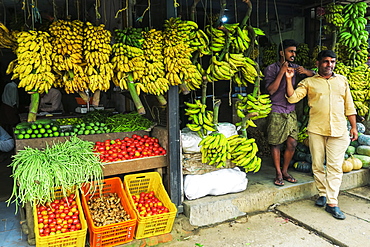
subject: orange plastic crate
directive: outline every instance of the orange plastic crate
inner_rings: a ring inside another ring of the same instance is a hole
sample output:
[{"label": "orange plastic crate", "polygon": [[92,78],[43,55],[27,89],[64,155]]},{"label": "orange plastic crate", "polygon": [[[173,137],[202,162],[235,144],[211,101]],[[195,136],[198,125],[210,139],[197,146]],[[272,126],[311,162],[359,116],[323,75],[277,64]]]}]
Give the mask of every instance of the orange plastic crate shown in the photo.
[{"label": "orange plastic crate", "polygon": [[[81,230],[73,231],[75,232],[61,233],[56,235],[46,236],[40,237],[39,233],[37,217],[37,210],[36,205],[33,206],[34,224],[34,229],[36,241],[36,246],[45,247],[84,247],[86,242],[87,224],[84,216],[78,191],[75,192],[76,198],[77,206],[79,213],[79,218],[81,225]],[[59,189],[54,190],[55,199],[59,199],[63,198],[63,192]],[[69,196],[72,193],[68,193]]]},{"label": "orange plastic crate", "polygon": [[102,180],[102,191],[101,189],[102,196],[106,196],[110,193],[116,193],[120,199],[120,202],[126,212],[130,215],[131,219],[123,222],[111,224],[104,226],[98,227],[94,225],[87,203],[89,199],[95,198],[100,196],[100,190],[98,189],[92,194],[87,193],[90,185],[88,184],[82,187],[82,203],[84,212],[87,219],[87,223],[89,228],[89,238],[90,246],[100,246],[104,247],[111,246],[115,246],[132,241],[133,239],[137,223],[137,218],[135,213],[133,209],[123,188],[123,185],[121,179],[117,177],[106,179]]},{"label": "orange plastic crate", "polygon": [[[177,209],[174,203],[172,203],[166,191],[162,182],[161,176],[156,172],[150,172],[148,173],[143,173],[139,174],[127,175],[124,178],[124,187],[127,193],[129,200],[135,211],[137,215],[138,219],[138,223],[135,238],[138,239],[146,238],[171,232],[175,218],[177,213]],[[154,190],[155,195],[163,204],[163,205],[169,209],[169,212],[167,213],[145,217],[140,216],[138,210],[134,206],[134,202],[131,195],[138,195],[142,192],[146,193]]]}]

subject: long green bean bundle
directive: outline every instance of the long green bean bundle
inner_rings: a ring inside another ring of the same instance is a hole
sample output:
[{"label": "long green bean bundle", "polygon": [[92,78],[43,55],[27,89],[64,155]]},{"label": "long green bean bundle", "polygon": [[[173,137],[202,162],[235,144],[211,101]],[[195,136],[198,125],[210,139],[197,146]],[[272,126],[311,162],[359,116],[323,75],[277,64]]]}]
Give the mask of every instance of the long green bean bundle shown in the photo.
[{"label": "long green bean bundle", "polygon": [[79,188],[85,183],[92,181],[99,181],[103,179],[103,175],[102,166],[97,155],[93,151],[94,142],[84,141],[73,135],[68,141],[55,143],[51,146],[47,145],[45,149],[41,150],[28,147],[18,152],[9,166],[12,167],[14,183],[12,193],[7,204],[15,202],[17,206],[24,206],[25,203],[38,204],[43,204],[54,200],[54,191],[58,186],[65,197],[69,190]]},{"label": "long green bean bundle", "polygon": [[136,112],[130,112],[132,113],[122,114],[117,114],[107,118],[106,124],[111,131],[112,132],[129,132],[141,130],[145,130],[153,126],[154,123],[148,119],[141,115]]}]

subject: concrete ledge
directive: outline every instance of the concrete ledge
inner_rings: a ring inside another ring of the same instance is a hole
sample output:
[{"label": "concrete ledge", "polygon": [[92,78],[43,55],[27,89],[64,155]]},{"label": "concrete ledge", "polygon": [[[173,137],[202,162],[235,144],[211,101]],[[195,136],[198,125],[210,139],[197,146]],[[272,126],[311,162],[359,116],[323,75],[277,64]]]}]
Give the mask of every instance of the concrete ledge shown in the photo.
[{"label": "concrete ledge", "polygon": [[[309,198],[318,194],[311,174],[297,172],[293,170],[289,172],[299,181],[295,184],[285,181],[285,185],[280,187],[274,185],[273,180],[275,176],[275,171],[268,159],[265,159],[262,169],[256,174],[246,174],[249,180],[247,189],[243,192],[218,196],[209,196],[193,200],[187,200],[183,202],[185,216],[189,218],[190,224],[194,226],[205,226],[226,221],[247,214],[251,214],[267,210],[271,205],[284,203],[296,200]],[[341,190],[345,190],[370,184],[370,169],[361,169],[359,170],[350,172],[344,174],[342,183]]]}]

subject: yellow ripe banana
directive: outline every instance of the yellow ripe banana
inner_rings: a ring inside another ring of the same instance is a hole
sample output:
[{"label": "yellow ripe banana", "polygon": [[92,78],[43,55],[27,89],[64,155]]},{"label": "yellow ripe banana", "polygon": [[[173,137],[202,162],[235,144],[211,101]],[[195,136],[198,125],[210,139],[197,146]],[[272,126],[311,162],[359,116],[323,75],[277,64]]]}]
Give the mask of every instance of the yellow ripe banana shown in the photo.
[{"label": "yellow ripe banana", "polygon": [[201,126],[194,124],[189,124],[185,125],[192,131],[196,131],[195,132],[200,130],[201,128]]},{"label": "yellow ripe banana", "polygon": [[255,173],[259,171],[261,167],[262,160],[259,156],[258,158],[257,156],[256,167],[253,171]]},{"label": "yellow ripe banana", "polygon": [[216,129],[206,124],[203,124],[202,126],[205,130],[214,132],[215,130],[216,132]]},{"label": "yellow ripe banana", "polygon": [[237,109],[237,116],[241,118],[245,118],[247,116],[239,109]]},{"label": "yellow ripe banana", "polygon": [[190,108],[197,108],[195,109],[200,108],[198,104],[194,103],[184,102],[184,104],[188,106]]},{"label": "yellow ripe banana", "polygon": [[199,125],[203,125],[204,124],[203,117],[203,113],[201,112],[199,112],[197,116],[198,116],[198,119]]},{"label": "yellow ripe banana", "polygon": [[248,119],[247,122],[248,125],[252,127],[257,127],[257,125],[250,119]]}]

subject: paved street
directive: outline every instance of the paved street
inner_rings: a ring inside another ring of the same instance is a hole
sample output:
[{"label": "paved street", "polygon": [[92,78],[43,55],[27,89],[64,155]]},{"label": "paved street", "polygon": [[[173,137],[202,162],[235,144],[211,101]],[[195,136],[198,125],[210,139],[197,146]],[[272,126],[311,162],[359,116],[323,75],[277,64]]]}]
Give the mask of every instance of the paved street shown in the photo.
[{"label": "paved street", "polygon": [[[344,221],[335,219],[323,209],[314,205],[314,198],[292,202],[292,203],[281,205],[274,205],[267,211],[252,215],[244,216],[228,222],[208,227],[194,228],[186,222],[186,218],[180,216],[176,220],[172,233],[173,241],[156,245],[157,246],[186,247],[234,247],[257,246],[262,247],[277,246],[291,247],[320,246],[318,247],[335,246],[346,246],[350,247],[365,246],[370,246],[370,187],[366,186],[341,192],[339,198],[341,210],[345,213],[347,218]],[[134,242],[124,246],[138,246]]]}]

